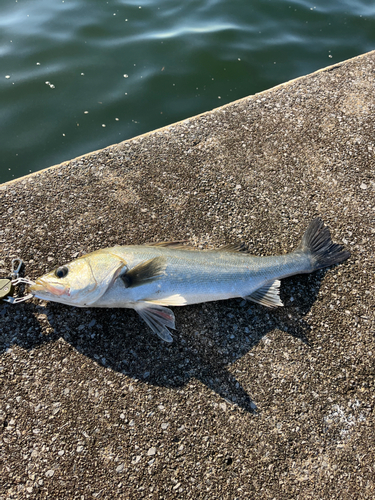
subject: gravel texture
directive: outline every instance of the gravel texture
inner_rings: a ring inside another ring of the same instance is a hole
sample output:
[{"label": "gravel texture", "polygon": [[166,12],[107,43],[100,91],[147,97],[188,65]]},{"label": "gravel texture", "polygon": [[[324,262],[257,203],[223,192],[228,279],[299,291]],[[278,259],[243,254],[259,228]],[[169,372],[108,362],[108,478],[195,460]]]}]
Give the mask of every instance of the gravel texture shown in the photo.
[{"label": "gravel texture", "polygon": [[0,499],[46,498],[71,499],[217,499],[371,499],[375,497],[374,269],[375,203],[375,51],[212,111],[1,186],[0,266],[2,277],[8,274],[12,257],[21,257],[26,263],[25,274],[32,279],[78,256],[105,246],[182,239],[207,249],[240,240],[248,243],[251,253],[265,255],[286,252],[297,245],[310,220],[319,215],[330,228],[333,239],[352,251],[350,260],[331,269],[283,280],[281,295],[286,307],[274,311],[239,299],[175,309],[177,330],[170,345],[155,337],[133,310],[80,309],[36,300],[13,306],[3,303],[0,309]]}]

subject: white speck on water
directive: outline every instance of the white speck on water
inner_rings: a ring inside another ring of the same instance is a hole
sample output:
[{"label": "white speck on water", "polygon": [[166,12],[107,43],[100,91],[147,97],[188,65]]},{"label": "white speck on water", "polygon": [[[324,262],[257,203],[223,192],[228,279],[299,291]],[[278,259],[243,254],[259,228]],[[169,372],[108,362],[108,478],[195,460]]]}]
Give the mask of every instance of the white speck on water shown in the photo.
[{"label": "white speck on water", "polygon": [[10,75],[6,75],[5,77],[6,79],[10,79]]},{"label": "white speck on water", "polygon": [[102,124],[102,127],[105,128],[107,126],[104,124]]},{"label": "white speck on water", "polygon": [[124,74],[123,76],[124,78],[128,78],[128,74]]}]

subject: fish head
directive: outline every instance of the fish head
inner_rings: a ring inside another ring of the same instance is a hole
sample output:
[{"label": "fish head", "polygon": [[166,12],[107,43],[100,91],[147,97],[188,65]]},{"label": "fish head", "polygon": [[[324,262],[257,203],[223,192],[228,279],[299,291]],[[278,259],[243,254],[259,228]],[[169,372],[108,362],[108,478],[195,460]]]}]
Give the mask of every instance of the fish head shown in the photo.
[{"label": "fish head", "polygon": [[29,287],[31,293],[38,298],[44,300],[57,302],[80,307],[86,307],[92,305],[102,296],[121,273],[123,271],[127,269],[125,261],[118,256],[104,250],[100,250],[83,256],[48,273],[38,278],[33,285]]}]

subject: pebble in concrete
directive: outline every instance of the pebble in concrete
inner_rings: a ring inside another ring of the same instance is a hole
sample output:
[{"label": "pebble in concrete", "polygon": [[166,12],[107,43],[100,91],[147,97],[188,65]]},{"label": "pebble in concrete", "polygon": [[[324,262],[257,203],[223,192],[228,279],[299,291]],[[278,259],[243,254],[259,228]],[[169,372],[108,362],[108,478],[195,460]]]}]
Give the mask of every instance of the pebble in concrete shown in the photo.
[{"label": "pebble in concrete", "polygon": [[133,311],[80,309],[33,301],[13,307],[4,304],[0,308],[0,422],[1,498],[199,498],[316,499],[374,498],[374,300],[375,130],[374,111],[375,53],[373,52],[139,138],[107,148],[0,187],[2,208],[0,232],[0,267],[3,275],[9,271],[11,259],[22,256],[31,279],[86,252],[111,245],[186,238],[197,247],[210,248],[240,240],[247,242],[251,252],[262,256],[286,252],[295,247],[312,217],[321,216],[331,229],[334,240],[345,244],[352,252],[351,260],[332,269],[283,281],[281,293],[286,307],[275,312],[237,300],[177,308],[173,345],[167,345],[154,337]]}]

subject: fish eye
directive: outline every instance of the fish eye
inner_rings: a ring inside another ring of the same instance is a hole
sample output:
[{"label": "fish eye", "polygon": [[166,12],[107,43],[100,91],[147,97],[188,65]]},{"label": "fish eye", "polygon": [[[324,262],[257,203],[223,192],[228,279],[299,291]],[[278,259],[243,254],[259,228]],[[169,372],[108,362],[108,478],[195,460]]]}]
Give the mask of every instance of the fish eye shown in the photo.
[{"label": "fish eye", "polygon": [[66,277],[69,271],[68,267],[64,266],[57,268],[55,272],[55,276],[59,278],[63,278]]}]

